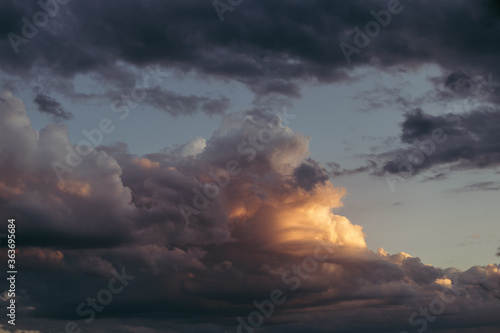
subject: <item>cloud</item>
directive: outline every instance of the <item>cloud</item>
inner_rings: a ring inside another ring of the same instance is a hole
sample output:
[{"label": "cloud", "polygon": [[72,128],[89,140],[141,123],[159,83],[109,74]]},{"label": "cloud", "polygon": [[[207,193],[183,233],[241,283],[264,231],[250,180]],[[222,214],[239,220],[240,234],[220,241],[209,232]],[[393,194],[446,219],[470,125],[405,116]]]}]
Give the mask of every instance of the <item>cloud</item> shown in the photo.
[{"label": "cloud", "polygon": [[[424,98],[412,98],[411,95],[400,88],[390,88],[379,85],[374,88],[374,89],[357,92],[352,98],[358,101],[364,102],[367,106],[360,110],[364,112],[369,112],[391,106],[397,106],[404,110],[421,104]],[[430,92],[426,99],[433,99],[432,92]]]},{"label": "cloud", "polygon": [[209,115],[223,114],[228,109],[230,105],[229,99],[225,97],[220,97],[216,99],[213,98],[203,97],[193,95],[185,96],[172,92],[161,90],[152,90],[144,102],[156,108],[161,109],[174,116],[177,116],[182,114],[191,115],[197,112],[202,111]]},{"label": "cloud", "polygon": [[351,175],[361,173],[368,172],[372,170],[377,166],[377,162],[376,162],[372,160],[366,160],[366,166],[352,169],[345,169],[340,170],[340,165],[334,162],[328,162],[327,164],[329,176],[330,175],[333,177],[338,177],[346,175]]},{"label": "cloud", "polygon": [[[399,173],[399,156],[407,157],[439,127],[447,139],[435,144],[435,150],[413,169],[415,174],[440,170],[427,180],[444,179],[452,170],[495,168],[499,161],[499,111],[487,104],[447,116],[437,116],[416,108],[403,115],[399,148],[368,156],[366,166],[345,170],[333,162],[325,168],[309,157],[309,138],[283,125],[264,105],[281,102],[283,97],[300,98],[302,85],[353,81],[353,70],[367,66],[386,71],[415,70],[428,63],[437,64],[447,74],[435,81],[445,87],[430,97],[447,101],[469,91],[476,74],[498,74],[499,47],[498,3],[493,1],[402,2],[404,10],[347,65],[338,43],[353,43],[353,27],[362,27],[373,18],[369,11],[385,9],[388,1],[363,1],[335,2],[324,0],[243,2],[220,23],[212,4],[206,1],[104,1],[70,1],[15,54],[9,38],[0,39],[0,59],[6,84],[12,87],[11,77],[38,80],[37,107],[56,121],[69,120],[73,115],[47,94],[53,91],[72,99],[113,98],[136,86],[138,72],[156,63],[163,68],[177,68],[180,74],[245,84],[255,94],[254,109],[224,115],[230,106],[226,96],[183,94],[161,89],[149,91],[144,103],[174,115],[202,113],[223,116],[220,128],[209,138],[198,138],[142,156],[133,155],[124,142],[94,148],[61,179],[54,174],[54,161],[69,166],[79,148],[70,142],[66,126],[52,123],[40,131],[39,141],[21,100],[6,92],[0,93],[0,219],[18,218],[18,250],[24,273],[19,275],[19,330],[61,331],[68,320],[76,320],[86,328],[75,307],[108,284],[111,270],[123,268],[138,277],[128,289],[115,297],[89,329],[94,332],[165,332],[214,332],[236,331],[237,317],[245,318],[256,309],[254,301],[265,301],[273,289],[282,289],[287,299],[264,323],[261,332],[396,332],[412,330],[408,318],[437,300],[446,286],[455,287],[456,300],[446,305],[446,313],[428,324],[430,330],[453,333],[498,331],[500,302],[481,286],[495,286],[499,278],[499,265],[473,267],[465,272],[429,266],[409,254],[369,251],[362,227],[335,213],[346,191],[332,183],[327,177],[369,172],[375,175]],[[23,16],[29,20],[41,9],[36,1],[1,2],[0,7],[0,31],[6,36],[12,32],[22,34]],[[404,96],[380,100],[378,93],[401,93],[380,88],[364,99],[373,109],[393,104],[414,108],[421,102]],[[81,75],[95,79],[97,93],[76,92],[75,79]],[[494,190],[498,184],[487,182],[469,185],[471,190]],[[315,264],[312,260],[320,244],[319,253],[329,257]],[[498,103],[497,95],[489,95],[487,102]]]},{"label": "cloud", "polygon": [[[18,228],[25,234],[21,242],[27,245],[47,245],[77,247],[87,247],[91,238],[93,246],[110,246],[125,240],[129,226],[129,219],[126,215],[132,211],[130,191],[122,185],[119,177],[121,169],[114,159],[102,152],[92,154],[83,160],[81,168],[77,168],[63,180],[57,179],[53,163],[57,161],[64,163],[75,147],[69,141],[65,126],[51,124],[40,131],[39,140],[36,131],[32,128],[23,103],[8,92],[1,92],[0,103],[2,123],[0,165],[3,176],[0,180],[1,187],[0,215],[4,218],[15,216],[27,220]],[[98,212],[99,207],[107,207],[104,211]],[[16,140],[6,140],[10,137]]]},{"label": "cloud", "polygon": [[456,114],[449,113],[445,115],[436,116],[426,113],[420,109],[416,109],[405,114],[405,118],[401,125],[401,130],[400,140],[403,145],[398,149],[379,154],[372,158],[378,158],[382,163],[381,169],[372,169],[373,174],[395,174],[416,175],[435,167],[444,167],[449,170],[427,178],[426,180],[443,179],[449,171],[469,169],[481,169],[494,168],[500,164],[500,151],[496,143],[499,139],[499,129],[500,111],[493,109],[480,107],[468,112]]},{"label": "cloud", "polygon": [[469,93],[473,85],[471,78],[465,74],[460,70],[447,75],[444,86],[459,94]]},{"label": "cloud", "polygon": [[454,192],[458,192],[479,191],[496,191],[500,190],[500,183],[491,181],[486,181],[484,182],[480,182],[464,186],[464,187],[457,189],[454,190]]},{"label": "cloud", "polygon": [[[130,1],[109,1],[104,4],[96,0],[83,2],[72,2],[60,7],[57,15],[27,44],[18,45],[20,50],[16,55],[8,38],[3,38],[0,56],[5,71],[24,76],[32,75],[44,64],[51,63],[50,73],[62,78],[71,78],[78,74],[97,73],[107,74],[107,82],[115,84],[112,78],[120,75],[122,63],[138,68],[157,63],[164,67],[177,67],[186,73],[193,71],[210,77],[234,80],[245,84],[258,96],[276,94],[293,98],[300,96],[300,83],[314,81],[322,83],[349,79],[351,68],[369,66],[384,69],[403,67],[413,69],[425,63],[434,63],[450,71],[463,67],[463,72],[485,73],[498,72],[497,56],[499,47],[490,43],[498,34],[496,5],[491,1],[446,3],[402,2],[404,12],[392,16],[390,24],[358,54],[354,54],[352,63],[348,66],[339,46],[341,42],[353,44],[353,29],[373,20],[370,10],[378,11],[387,7],[387,1],[334,3],[324,0],[286,2],[282,1],[246,3],[235,10],[221,23],[213,7],[200,0],[185,2],[177,0],[167,4],[152,0],[140,2]],[[30,18],[40,9],[36,2],[23,1],[14,3],[3,3],[1,12],[5,15],[0,30],[6,35],[11,32],[21,34],[23,16]],[[425,28],[421,28],[421,17],[429,17],[429,22]],[[85,24],[91,15],[96,24],[91,26]],[[457,30],[449,31],[448,26],[456,26]],[[56,50],[50,45],[60,45]]]},{"label": "cloud", "polygon": [[44,94],[39,94],[34,98],[34,102],[38,105],[37,106],[40,112],[45,113],[51,115],[53,120],[57,122],[64,120],[69,120],[73,118],[73,114],[64,110],[59,102],[49,96],[43,95]]},{"label": "cloud", "polygon": [[[370,147],[371,154],[358,155],[366,158],[366,166],[352,169],[341,169],[339,164],[333,162],[327,163],[330,175],[335,177],[360,173],[368,173],[375,176],[396,175],[406,178],[426,172],[433,172],[437,174],[423,178],[423,182],[446,179],[451,172],[458,170],[496,168],[499,162],[498,156],[500,152],[496,146],[500,111],[495,103],[498,99],[498,94],[493,94],[498,84],[491,77],[485,78],[479,77],[471,78],[461,71],[456,71],[435,82],[438,90],[427,94],[418,104],[427,99],[431,101],[448,101],[445,115],[436,115],[425,111],[419,106],[403,113],[403,120],[400,124],[399,144],[393,142],[394,137],[387,137],[380,145]],[[363,139],[375,140],[377,138],[364,136]],[[372,97],[362,97],[369,101]],[[440,90],[442,84],[446,90]],[[374,92],[384,90],[377,88]],[[405,108],[413,104],[407,103]]]},{"label": "cloud", "polygon": [[444,173],[438,173],[438,174],[428,177],[424,178],[421,182],[434,181],[447,179],[447,175]]},{"label": "cloud", "polygon": [[294,170],[293,174],[295,178],[296,183],[301,187],[309,191],[310,191],[318,184],[323,184],[328,181],[329,177],[325,169],[321,167],[318,163],[311,159],[307,159],[307,163],[303,163]]},{"label": "cloud", "polygon": [[[255,310],[254,301],[265,301],[273,289],[282,289],[287,300],[265,321],[264,332],[301,331],[307,325],[312,333],[331,329],[332,317],[341,331],[361,332],[368,327],[373,331],[384,331],[389,327],[406,330],[410,314],[439,296],[445,280],[461,290],[447,316],[440,317],[440,328],[453,330],[463,314],[470,314],[467,324],[475,327],[482,323],[474,317],[480,313],[488,323],[497,324],[500,303],[473,281],[491,286],[500,275],[498,265],[472,268],[465,272],[426,265],[417,258],[403,252],[392,255],[381,249],[376,253],[368,249],[362,227],[332,211],[342,205],[345,189],[333,186],[323,166],[309,157],[309,137],[293,131],[268,110],[259,108],[224,115],[219,129],[207,140],[201,138],[142,156],[131,155],[123,142],[99,147],[61,180],[54,174],[52,161],[66,162],[68,144],[73,150],[64,125],[50,125],[41,130],[39,142],[21,101],[6,91],[0,95],[0,136],[8,136],[10,141],[0,140],[0,218],[17,218],[19,259],[24,263],[19,282],[23,289],[18,298],[20,315],[28,320],[19,323],[19,329],[35,327],[42,332],[63,328],[67,320],[76,320],[83,328],[88,324],[75,311],[77,306],[106,286],[115,268],[137,277],[123,293],[117,294],[93,324],[92,331],[118,332],[118,323],[130,331],[159,331],[166,326],[175,331],[188,332],[201,329],[207,331],[236,330],[238,315],[245,318]],[[181,204],[192,206],[188,225],[179,208]],[[361,328],[359,321],[370,323]],[[149,319],[160,314],[162,319]]]}]

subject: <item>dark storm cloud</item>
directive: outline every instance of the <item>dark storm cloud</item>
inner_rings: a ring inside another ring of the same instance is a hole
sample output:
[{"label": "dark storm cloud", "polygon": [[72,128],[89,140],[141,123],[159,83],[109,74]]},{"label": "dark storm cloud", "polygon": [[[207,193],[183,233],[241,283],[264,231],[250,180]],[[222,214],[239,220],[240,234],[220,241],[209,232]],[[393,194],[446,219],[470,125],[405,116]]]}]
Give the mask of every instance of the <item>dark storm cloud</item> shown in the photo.
[{"label": "dark storm cloud", "polygon": [[[494,42],[500,31],[496,23],[498,12],[493,10],[498,5],[491,1],[400,2],[405,11],[392,17],[390,24],[359,53],[352,56],[353,62],[348,66],[339,47],[341,40],[353,44],[351,31],[356,25],[363,30],[365,24],[373,20],[370,10],[378,11],[387,8],[387,1],[364,1],[334,2],[325,0],[299,1],[246,2],[226,14],[225,22],[220,22],[211,2],[199,0],[162,2],[158,0],[140,1],[73,1],[59,7],[59,12],[26,44],[20,45],[18,55],[13,51],[9,40],[4,37],[1,43],[0,59],[4,65],[4,70],[14,73],[28,73],[30,69],[50,66],[50,71],[61,77],[71,77],[78,73],[113,71],[114,64],[120,61],[139,67],[159,62],[164,67],[177,67],[187,72],[191,70],[221,78],[229,78],[245,83],[257,94],[277,93],[293,97],[300,96],[300,81],[331,82],[347,78],[352,68],[368,64],[382,68],[394,65],[413,68],[424,63],[436,63],[447,69],[462,68],[480,73],[498,73],[498,55],[500,46]],[[41,8],[34,2],[3,3],[1,12],[6,18],[0,27],[3,37],[10,32],[21,34],[23,15],[30,19]],[[421,17],[427,17],[427,24],[421,25]]]},{"label": "dark storm cloud", "polygon": [[444,119],[441,119],[436,117],[432,117],[423,113],[422,109],[415,109],[415,110],[405,115],[405,119],[401,125],[402,134],[400,139],[404,143],[413,144],[416,140],[426,136],[431,135],[433,130],[444,125],[445,123]]},{"label": "dark storm cloud", "polygon": [[[401,172],[400,164],[405,163],[404,159],[413,159],[413,173],[417,174],[434,166],[447,166],[453,169],[493,168],[500,164],[500,124],[500,112],[483,107],[467,113],[457,114],[447,114],[443,116],[434,116],[426,113],[419,108],[406,114],[405,119],[401,125],[402,132],[400,136],[401,142],[407,145],[402,150],[393,153],[393,155],[399,154],[399,158],[386,162],[383,167],[383,171],[394,174]],[[419,149],[420,153],[412,153]],[[438,139],[433,141],[433,136]]]},{"label": "dark storm cloud", "polygon": [[[449,171],[458,169],[493,168],[499,163],[498,132],[499,111],[497,106],[492,106],[486,102],[496,102],[500,101],[498,90],[500,83],[495,80],[491,74],[486,77],[480,75],[472,78],[460,70],[456,70],[441,78],[432,78],[436,86],[436,91],[431,93],[430,101],[448,101],[446,114],[442,116],[435,116],[427,113],[418,107],[404,113],[404,119],[401,124],[400,147],[396,149],[385,146],[385,152],[367,155],[378,162],[364,170],[374,175],[397,174],[406,178],[428,170],[435,167],[443,167],[449,170],[445,172],[438,171],[436,175],[425,177],[423,181],[446,179]],[[353,173],[358,170],[345,170],[337,175]],[[373,146],[372,152],[380,151],[380,147]]]},{"label": "dark storm cloud", "polygon": [[[446,179],[453,170],[494,168],[500,164],[500,148],[498,144],[500,137],[500,112],[497,106],[492,106],[485,103],[472,103],[468,100],[454,103],[446,109],[449,113],[437,116],[427,113],[419,107],[404,113],[404,120],[400,123],[401,131],[398,144],[386,142],[381,146],[372,147],[372,152],[383,151],[378,153],[365,154],[367,166],[353,169],[341,169],[337,163],[332,162],[328,163],[330,175],[335,176],[349,175],[364,172],[377,176],[396,174],[402,177],[407,178],[434,169],[435,174],[424,178],[423,182]],[[449,75],[450,85],[456,84],[464,78],[463,74]],[[462,82],[459,88],[466,87],[464,91],[470,91],[471,86]]]},{"label": "dark storm cloud", "polygon": [[[372,146],[372,152],[383,151],[379,153],[367,154],[366,166],[352,169],[341,169],[340,165],[333,162],[327,163],[329,174],[334,177],[359,173],[369,173],[376,176],[391,175],[398,175],[407,178],[435,168],[444,168],[445,170],[435,169],[436,174],[424,178],[423,182],[446,179],[449,173],[455,170],[474,169],[495,169],[500,163],[500,112],[497,106],[492,106],[485,103],[455,102],[447,110],[454,113],[447,113],[443,115],[432,115],[419,108],[404,113],[404,120],[400,123],[401,131],[399,137],[400,143],[394,149],[394,144],[387,141],[381,146]],[[468,80],[462,73],[448,75],[449,89],[457,89],[461,92],[470,91],[474,84],[464,83]]]},{"label": "dark storm cloud", "polygon": [[487,101],[494,103],[500,103],[500,94],[498,94],[498,89],[500,86],[500,81],[498,81],[498,76],[493,76],[492,72],[486,72],[482,74],[475,75],[471,77],[460,69],[451,73],[444,77],[431,79],[431,82],[434,82],[436,86],[435,96],[437,100],[446,101],[455,100],[459,101],[465,98],[470,98],[476,102]]},{"label": "dark storm cloud", "polygon": [[298,186],[310,191],[318,184],[322,184],[328,181],[329,177],[326,170],[322,167],[315,161],[309,158],[306,163],[303,163],[294,170],[293,175]]},{"label": "dark storm cloud", "polygon": [[34,101],[37,105],[40,112],[45,113],[51,115],[53,120],[57,122],[64,120],[69,120],[73,118],[73,114],[70,112],[64,110],[59,102],[49,96],[44,95],[39,93],[34,99]]}]

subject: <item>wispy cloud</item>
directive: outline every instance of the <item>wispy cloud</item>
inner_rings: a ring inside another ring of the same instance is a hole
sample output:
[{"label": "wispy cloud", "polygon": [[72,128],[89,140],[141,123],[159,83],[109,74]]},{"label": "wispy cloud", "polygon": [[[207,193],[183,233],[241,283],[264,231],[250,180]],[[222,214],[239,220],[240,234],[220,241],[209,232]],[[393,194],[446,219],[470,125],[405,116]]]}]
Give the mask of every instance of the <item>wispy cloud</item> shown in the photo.
[{"label": "wispy cloud", "polygon": [[461,192],[480,191],[499,191],[500,189],[500,182],[486,181],[484,182],[480,182],[472,184],[453,190],[455,192]]},{"label": "wispy cloud", "polygon": [[53,120],[56,122],[67,120],[71,120],[73,117],[72,113],[64,110],[59,102],[49,96],[41,94],[38,94],[34,99],[34,101],[38,107],[39,111],[46,114],[51,115]]}]

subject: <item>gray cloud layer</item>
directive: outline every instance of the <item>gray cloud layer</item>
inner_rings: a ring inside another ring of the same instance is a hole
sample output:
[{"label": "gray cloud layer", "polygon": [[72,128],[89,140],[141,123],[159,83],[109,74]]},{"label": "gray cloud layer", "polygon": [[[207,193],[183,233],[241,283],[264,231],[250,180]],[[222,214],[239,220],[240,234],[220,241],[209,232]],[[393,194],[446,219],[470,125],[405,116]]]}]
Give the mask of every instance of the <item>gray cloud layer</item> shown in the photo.
[{"label": "gray cloud layer", "polygon": [[[221,24],[211,3],[204,1],[171,1],[167,4],[158,0],[141,1],[94,1],[74,2],[59,6],[59,12],[26,44],[21,44],[19,53],[15,53],[7,36],[11,32],[21,35],[23,15],[30,19],[41,9],[34,1],[2,2],[0,31],[2,36],[0,56],[5,71],[18,74],[32,75],[35,68],[44,68],[61,77],[70,77],[78,73],[107,72],[108,79],[118,74],[117,62],[122,61],[139,67],[159,63],[166,67],[176,67],[187,71],[194,70],[204,74],[232,79],[245,83],[258,95],[276,93],[293,97],[300,94],[299,82],[313,79],[322,82],[330,82],[346,78],[354,66],[371,65],[382,68],[395,65],[407,68],[416,67],[423,63],[436,63],[452,72],[457,68],[472,69],[481,73],[498,73],[498,43],[494,43],[499,33],[497,1],[480,1],[402,2],[403,12],[393,16],[389,25],[360,53],[353,55],[353,62],[348,66],[339,46],[341,40],[353,44],[350,33],[355,26],[362,27],[373,19],[370,10],[378,11],[387,8],[387,1],[364,1],[334,2],[325,0],[299,1],[248,2],[238,7]],[[426,16],[426,24],[422,25],[421,18]]]}]

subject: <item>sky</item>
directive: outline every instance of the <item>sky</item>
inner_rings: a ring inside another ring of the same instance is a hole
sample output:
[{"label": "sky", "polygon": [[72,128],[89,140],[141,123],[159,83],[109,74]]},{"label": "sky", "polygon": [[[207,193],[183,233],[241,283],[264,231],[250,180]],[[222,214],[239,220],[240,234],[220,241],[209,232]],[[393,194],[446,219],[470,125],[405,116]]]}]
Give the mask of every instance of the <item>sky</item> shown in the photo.
[{"label": "sky", "polygon": [[[267,332],[483,333],[498,332],[500,303],[500,230],[499,217],[500,165],[500,2],[492,0],[465,1],[385,0],[381,1],[275,0],[121,0],[59,0],[23,1],[3,0],[0,7],[0,236],[7,236],[9,219],[16,219],[16,293],[10,297],[7,282],[0,297],[4,308],[15,298],[16,318],[14,326],[5,315],[0,332],[30,333],[91,332],[170,333],[193,332]],[[1,241],[0,250],[7,271],[8,241]]]}]

